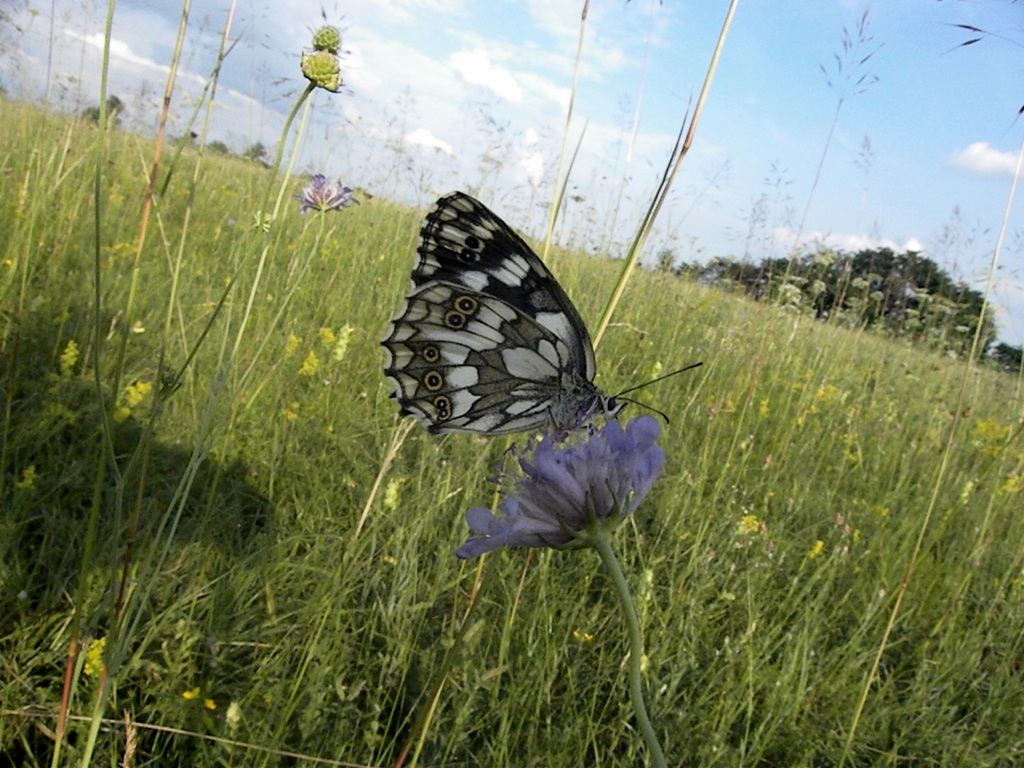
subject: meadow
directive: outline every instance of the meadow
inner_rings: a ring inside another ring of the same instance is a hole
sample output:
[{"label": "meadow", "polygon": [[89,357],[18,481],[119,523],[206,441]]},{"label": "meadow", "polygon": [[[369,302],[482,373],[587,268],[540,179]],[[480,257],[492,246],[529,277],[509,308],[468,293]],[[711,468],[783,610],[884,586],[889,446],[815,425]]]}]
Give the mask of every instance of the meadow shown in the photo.
[{"label": "meadow", "polygon": [[[593,552],[503,551],[465,562],[453,555],[466,536],[465,509],[494,502],[493,470],[511,441],[463,435],[436,437],[399,419],[383,372],[380,339],[406,291],[422,213],[374,199],[343,211],[297,215],[302,184],[246,160],[167,146],[149,212],[143,206],[153,141],[4,101],[0,129],[0,759],[4,765],[299,765],[632,766],[646,763],[626,693],[622,618]],[[637,396],[667,414],[660,441],[668,465],[645,502],[615,537],[638,608],[647,649],[643,663],[648,709],[671,766],[1015,766],[1024,761],[1024,536],[1020,385],[1017,378],[658,273],[638,270],[598,350],[598,384],[613,393],[695,361],[704,366],[641,391]],[[589,324],[595,322],[619,274],[618,261],[558,250],[548,261]]]}]

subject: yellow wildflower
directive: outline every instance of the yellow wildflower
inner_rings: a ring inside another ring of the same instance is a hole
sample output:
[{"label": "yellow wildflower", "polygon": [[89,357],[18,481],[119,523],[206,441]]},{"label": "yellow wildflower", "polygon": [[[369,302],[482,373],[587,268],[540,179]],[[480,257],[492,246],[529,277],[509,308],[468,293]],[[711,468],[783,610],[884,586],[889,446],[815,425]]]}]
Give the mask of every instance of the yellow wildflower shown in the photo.
[{"label": "yellow wildflower", "polygon": [[34,488],[37,474],[34,464],[28,466],[23,470],[21,479],[15,482],[15,487],[18,489],[28,490]]},{"label": "yellow wildflower", "polygon": [[299,375],[304,376],[311,377],[315,375],[319,367],[319,360],[315,351],[311,350],[303,362],[299,370]]},{"label": "yellow wildflower", "polygon": [[995,417],[979,420],[972,428],[970,437],[987,442],[1000,442],[1007,439],[1011,431],[1011,427],[1007,425],[1001,425]]},{"label": "yellow wildflower", "polygon": [[183,692],[182,695],[183,698],[190,701],[195,699],[199,696],[200,692],[200,688],[198,686],[194,688]]},{"label": "yellow wildflower", "polygon": [[225,720],[230,730],[234,732],[240,724],[241,718],[241,710],[240,706],[236,701],[232,701],[229,705],[225,716]]},{"label": "yellow wildflower", "polygon": [[1001,452],[1011,432],[1011,426],[1002,424],[994,417],[977,421],[971,430],[972,445],[977,448],[986,456],[996,456]]},{"label": "yellow wildflower", "polygon": [[337,336],[331,328],[327,327],[321,327],[319,330],[319,338],[322,345],[329,348],[336,342]]},{"label": "yellow wildflower", "polygon": [[759,531],[761,524],[756,515],[749,514],[743,516],[737,524],[737,533],[740,535],[746,535],[755,533]]},{"label": "yellow wildflower", "polygon": [[205,708],[209,710],[216,710],[216,704],[214,700],[209,698],[205,698],[203,703]]},{"label": "yellow wildflower", "polygon": [[152,384],[144,381],[138,381],[125,389],[124,404],[129,409],[134,408],[152,389]]},{"label": "yellow wildflower", "polygon": [[594,635],[586,632],[582,632],[579,630],[573,630],[572,634],[574,639],[578,641],[585,642],[592,642],[594,638]]},{"label": "yellow wildflower", "polygon": [[287,421],[295,421],[298,417],[300,405],[297,401],[289,404],[282,409],[282,413]]},{"label": "yellow wildflower", "polygon": [[833,385],[828,385],[818,389],[815,395],[816,399],[820,400],[827,404],[829,404],[841,399],[841,394],[839,389]]},{"label": "yellow wildflower", "polygon": [[354,329],[352,326],[346,325],[339,329],[336,342],[332,351],[332,358],[335,362],[339,362],[345,357],[352,333]]},{"label": "yellow wildflower", "polygon": [[294,354],[297,349],[302,342],[301,338],[293,334],[290,334],[287,341],[284,354],[286,358]]},{"label": "yellow wildflower", "polygon": [[759,406],[759,415],[762,417],[766,417],[770,414],[769,403],[770,403],[769,399],[765,398],[760,401]]},{"label": "yellow wildflower", "polygon": [[79,349],[77,343],[73,340],[69,340],[65,348],[60,357],[60,374],[63,378],[69,376],[73,370],[79,358]]},{"label": "yellow wildflower", "polygon": [[103,657],[105,649],[106,638],[100,638],[90,643],[85,655],[84,673],[88,676],[96,676],[102,673],[104,669]]},{"label": "yellow wildflower", "polygon": [[1002,493],[1018,493],[1024,486],[1024,481],[1019,474],[1011,474],[1006,479],[1003,484],[998,490]]},{"label": "yellow wildflower", "polygon": [[384,505],[387,510],[392,511],[396,511],[398,506],[400,489],[405,479],[396,479],[392,478],[389,482],[385,491],[384,498]]},{"label": "yellow wildflower", "polygon": [[812,559],[819,557],[823,553],[824,549],[824,542],[821,540],[817,540],[808,553],[807,556]]}]

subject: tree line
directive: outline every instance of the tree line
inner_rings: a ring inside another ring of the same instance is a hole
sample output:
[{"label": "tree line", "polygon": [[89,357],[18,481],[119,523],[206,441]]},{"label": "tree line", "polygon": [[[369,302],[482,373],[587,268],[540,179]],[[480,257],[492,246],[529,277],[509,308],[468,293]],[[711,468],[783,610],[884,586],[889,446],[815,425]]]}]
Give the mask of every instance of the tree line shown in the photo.
[{"label": "tree line", "polygon": [[875,331],[938,351],[967,355],[980,326],[980,351],[1002,367],[1020,368],[1022,348],[996,342],[996,325],[991,307],[985,307],[983,293],[956,279],[930,259],[915,251],[897,253],[887,247],[849,253],[825,249],[789,258],[764,258],[760,263],[728,257],[716,257],[707,263],[687,262],[677,263],[671,250],[663,248],[658,257],[657,269],[709,285],[737,290],[754,299],[788,306],[824,321],[841,323],[849,327]]}]

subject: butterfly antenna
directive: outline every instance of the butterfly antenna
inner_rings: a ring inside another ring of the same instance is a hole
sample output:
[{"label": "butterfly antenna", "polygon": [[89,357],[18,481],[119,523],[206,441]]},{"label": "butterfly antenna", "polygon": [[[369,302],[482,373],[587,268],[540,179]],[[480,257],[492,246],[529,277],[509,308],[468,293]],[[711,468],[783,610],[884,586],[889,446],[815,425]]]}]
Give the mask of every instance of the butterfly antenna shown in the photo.
[{"label": "butterfly antenna", "polygon": [[619,400],[636,405],[640,407],[644,408],[657,414],[664,419],[666,425],[670,424],[670,419],[667,414],[659,409],[638,400],[631,398],[616,397]]},{"label": "butterfly antenna", "polygon": [[[624,399],[622,396],[631,392],[635,391],[653,384],[686,371],[702,366],[704,362],[698,362],[658,377],[654,379],[626,389],[615,395],[616,399]],[[625,398],[626,401],[641,404],[634,400]],[[658,409],[650,408],[660,413]]]}]

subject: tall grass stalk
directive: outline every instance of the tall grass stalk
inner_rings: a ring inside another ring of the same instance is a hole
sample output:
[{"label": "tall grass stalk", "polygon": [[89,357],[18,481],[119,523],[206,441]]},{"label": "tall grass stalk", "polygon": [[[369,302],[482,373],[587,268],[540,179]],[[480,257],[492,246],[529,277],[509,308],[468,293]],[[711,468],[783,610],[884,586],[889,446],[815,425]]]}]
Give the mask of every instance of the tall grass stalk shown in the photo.
[{"label": "tall grass stalk", "polygon": [[[236,357],[241,346],[270,252],[270,245],[268,241],[261,250],[255,274],[239,325],[231,355],[232,360]],[[271,180],[279,168],[292,123],[300,107],[305,103],[306,107],[300,127],[299,133],[301,137],[311,104],[308,99],[316,87],[311,81],[306,86],[293,106],[286,119],[272,166]],[[273,211],[268,214],[266,208],[271,192],[271,185],[267,185],[263,204],[257,212],[259,217],[258,230],[277,220],[289,176],[285,176],[280,183]],[[292,143],[292,159],[289,163],[290,168],[301,144],[298,136]]]},{"label": "tall grass stalk", "polygon": [[[128,291],[124,309],[124,321],[121,325],[120,339],[111,384],[111,391],[115,393],[120,391],[124,369],[127,346],[134,320],[135,301],[140,273],[140,261],[145,247],[155,187],[170,107],[189,18],[190,0],[183,0],[182,9],[165,87],[160,116],[158,123],[149,175],[143,196],[141,218]],[[187,237],[188,219],[186,215],[179,242],[184,243]],[[174,303],[175,295],[173,290],[168,305],[169,312]],[[196,172],[198,176],[199,165],[197,161]]]},{"label": "tall grass stalk", "polygon": [[[93,225],[94,271],[94,306],[93,353],[95,396],[101,415],[101,429],[100,454],[112,459],[114,455],[110,421],[104,400],[100,363],[103,342],[102,333],[102,244],[103,222],[102,194],[106,160],[107,138],[107,79],[109,72],[110,43],[116,0],[108,0],[106,14],[100,80],[98,133],[95,148]],[[65,678],[51,764],[55,768],[59,765],[70,699],[79,675],[70,676],[73,668],[81,669],[76,658],[80,640],[81,614],[76,609],[73,614]],[[108,461],[97,461],[86,536],[83,545],[82,565],[76,596],[76,607],[85,603],[86,574],[91,566],[99,517],[102,507],[102,484],[108,470]],[[99,726],[109,689],[109,682],[105,673],[94,699],[94,706],[84,749],[84,765],[89,764],[99,730]]]},{"label": "tall grass stalk", "polygon": [[[843,54],[834,54],[837,69],[836,74],[841,82],[832,118],[800,221],[794,237],[791,253],[795,256],[800,246],[800,241],[823,170],[839,119],[840,113],[848,98],[863,94],[870,86],[877,82],[877,77],[865,73],[856,78],[858,70],[864,66],[882,46],[877,46],[865,54],[863,48],[873,43],[873,35],[869,34],[871,6],[867,6],[858,19],[855,36],[851,36],[848,30],[844,27],[840,39]],[[828,77],[824,66],[820,65],[821,72]],[[829,87],[834,85],[828,80]]]},{"label": "tall grass stalk", "polygon": [[[555,225],[560,209],[568,179],[568,174],[563,179],[563,170],[570,134],[570,129],[578,83],[578,79],[582,56],[589,5],[589,0],[584,0],[580,18],[579,33],[573,71],[572,79],[569,91],[569,99],[558,162],[555,170],[556,187],[549,214],[541,255],[542,260],[547,261]],[[577,153],[582,139],[582,134],[577,145]]]},{"label": "tall grass stalk", "polygon": [[[678,141],[672,152],[664,174],[628,250],[617,282],[603,311],[593,336],[594,348],[599,345],[638,261],[645,241],[664,202],[667,198],[673,181],[692,144],[717,67],[739,0],[731,0],[710,61],[685,138],[680,145]],[[683,127],[688,123],[684,118]],[[680,137],[683,130],[681,126]]]}]

